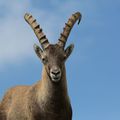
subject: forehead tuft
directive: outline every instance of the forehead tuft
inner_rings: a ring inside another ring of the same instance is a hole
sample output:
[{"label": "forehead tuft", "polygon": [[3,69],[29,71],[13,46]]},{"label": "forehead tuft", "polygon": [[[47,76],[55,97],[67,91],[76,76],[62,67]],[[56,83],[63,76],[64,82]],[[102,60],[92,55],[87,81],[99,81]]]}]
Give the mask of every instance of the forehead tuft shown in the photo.
[{"label": "forehead tuft", "polygon": [[63,54],[64,52],[63,48],[56,44],[50,44],[48,48],[46,50],[47,53],[52,54]]}]

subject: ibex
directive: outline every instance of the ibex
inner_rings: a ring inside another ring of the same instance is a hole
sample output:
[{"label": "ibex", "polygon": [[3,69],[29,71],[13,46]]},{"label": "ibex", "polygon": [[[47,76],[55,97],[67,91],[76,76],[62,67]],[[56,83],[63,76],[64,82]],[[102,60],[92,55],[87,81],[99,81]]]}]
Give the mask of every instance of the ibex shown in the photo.
[{"label": "ibex", "polygon": [[0,120],[72,120],[72,109],[68,94],[67,87],[66,75],[65,62],[71,53],[73,49],[73,44],[72,44],[65,49],[65,45],[70,32],[73,26],[78,19],[80,23],[81,17],[81,13],[77,12],[71,16],[65,26],[62,33],[61,34],[57,44],[50,44],[48,40],[44,34],[42,30],[32,15],[26,13],[24,17],[27,22],[31,27],[34,31],[42,47],[42,50],[38,45],[34,44],[34,49],[37,55],[41,60],[43,64],[42,79],[35,84],[30,86],[20,86],[14,87],[9,90],[8,90],[0,104]]}]

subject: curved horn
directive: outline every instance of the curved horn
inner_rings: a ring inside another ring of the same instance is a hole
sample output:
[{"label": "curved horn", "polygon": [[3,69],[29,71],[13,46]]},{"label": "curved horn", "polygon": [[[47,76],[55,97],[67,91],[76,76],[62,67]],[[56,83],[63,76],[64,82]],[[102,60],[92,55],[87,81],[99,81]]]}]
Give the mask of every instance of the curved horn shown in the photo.
[{"label": "curved horn", "polygon": [[64,47],[66,43],[68,37],[73,26],[77,20],[79,20],[78,23],[79,24],[81,20],[82,14],[81,16],[80,12],[76,12],[75,14],[71,14],[73,15],[69,18],[67,23],[65,23],[65,27],[63,28],[63,32],[62,32],[58,42],[58,45]]},{"label": "curved horn", "polygon": [[36,35],[38,39],[41,44],[42,48],[45,49],[49,46],[49,42],[47,38],[46,39],[46,35],[44,35],[44,32],[43,34],[41,27],[40,29],[40,25],[36,22],[36,18],[35,20],[32,15],[28,13],[26,13],[24,17],[24,18],[26,21],[31,27]]}]

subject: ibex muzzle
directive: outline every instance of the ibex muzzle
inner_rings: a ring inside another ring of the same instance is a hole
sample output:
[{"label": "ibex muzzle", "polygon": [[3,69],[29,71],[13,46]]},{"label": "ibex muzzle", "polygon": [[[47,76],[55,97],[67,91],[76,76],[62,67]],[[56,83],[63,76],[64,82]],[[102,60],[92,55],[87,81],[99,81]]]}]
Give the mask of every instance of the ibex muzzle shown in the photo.
[{"label": "ibex muzzle", "polygon": [[61,76],[61,69],[58,67],[53,66],[50,71],[50,76],[52,80],[56,82],[60,80]]}]

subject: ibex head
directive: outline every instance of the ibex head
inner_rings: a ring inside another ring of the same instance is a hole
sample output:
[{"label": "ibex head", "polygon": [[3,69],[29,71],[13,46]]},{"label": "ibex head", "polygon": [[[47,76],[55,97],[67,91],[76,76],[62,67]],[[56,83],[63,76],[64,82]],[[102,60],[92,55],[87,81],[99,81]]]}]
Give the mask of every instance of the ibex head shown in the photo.
[{"label": "ibex head", "polygon": [[46,71],[48,75],[51,79],[52,81],[56,82],[60,81],[61,78],[63,73],[62,73],[64,68],[64,64],[66,60],[70,55],[71,54],[74,47],[74,45],[73,44],[69,45],[66,49],[64,49],[67,39],[72,28],[76,21],[79,20],[78,25],[81,19],[81,14],[78,12],[71,16],[63,29],[63,32],[62,32],[58,41],[58,43],[54,44],[55,45],[49,43],[48,39],[47,39],[39,25],[37,24],[36,19],[33,18],[31,14],[26,13],[24,17],[28,24],[31,26],[35,33],[42,47],[42,49],[37,45],[35,43],[34,48],[34,49],[37,55],[42,61],[46,69]]}]

